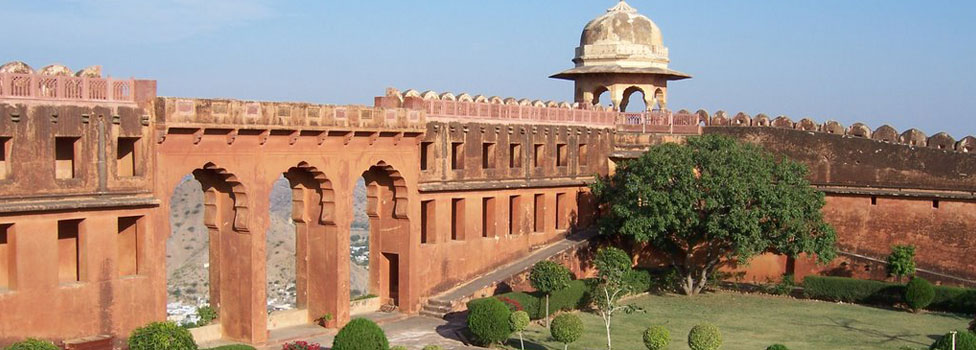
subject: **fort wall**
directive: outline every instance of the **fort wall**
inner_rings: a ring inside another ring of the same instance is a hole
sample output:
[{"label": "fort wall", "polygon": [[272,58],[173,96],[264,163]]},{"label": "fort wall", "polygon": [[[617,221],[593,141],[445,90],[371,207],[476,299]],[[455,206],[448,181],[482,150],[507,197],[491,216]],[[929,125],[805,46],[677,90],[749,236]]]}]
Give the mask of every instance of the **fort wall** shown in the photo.
[{"label": "fort wall", "polygon": [[[972,172],[976,167],[976,159],[963,148],[959,152],[951,148],[923,147],[853,136],[840,136],[827,133],[769,127],[707,127],[705,133],[724,134],[761,145],[774,152],[804,163],[810,168],[810,181],[828,195],[824,213],[825,218],[838,232],[839,249],[844,252],[882,259],[890,253],[890,246],[897,244],[911,244],[917,246],[919,268],[966,279],[971,282],[940,278],[948,283],[969,284],[976,279],[976,263],[965,257],[976,248],[976,238],[970,234],[976,229],[976,197],[972,192],[976,185]],[[877,272],[851,270],[852,261],[841,259],[828,268],[808,266],[809,271],[797,273],[826,273],[877,277]]]}]

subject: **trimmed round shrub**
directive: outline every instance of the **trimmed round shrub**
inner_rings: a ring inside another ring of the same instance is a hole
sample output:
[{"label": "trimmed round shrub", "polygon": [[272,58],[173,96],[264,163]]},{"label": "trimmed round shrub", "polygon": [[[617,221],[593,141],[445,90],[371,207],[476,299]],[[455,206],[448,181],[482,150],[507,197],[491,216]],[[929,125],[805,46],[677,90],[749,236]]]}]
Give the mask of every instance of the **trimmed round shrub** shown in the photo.
[{"label": "trimmed round shrub", "polygon": [[132,332],[128,340],[128,345],[130,350],[197,350],[198,348],[188,330],[172,322],[153,322]]},{"label": "trimmed round shrub", "polygon": [[477,342],[482,345],[488,345],[501,342],[507,340],[512,332],[509,323],[509,319],[511,312],[507,306],[502,302],[494,298],[485,298],[483,299],[473,300],[468,303],[468,307],[467,326]]},{"label": "trimmed round shrub", "polygon": [[775,344],[766,348],[766,350],[789,350],[785,345],[779,344]]},{"label": "trimmed round shrub", "polygon": [[643,334],[643,340],[645,347],[649,350],[661,350],[666,348],[669,344],[671,340],[670,330],[663,326],[658,325],[647,328]]},{"label": "trimmed round shrub", "polygon": [[[976,334],[967,331],[961,330],[956,333],[956,350],[976,350]],[[929,350],[952,350],[952,337],[950,333],[945,334],[945,335],[930,346]]]},{"label": "trimmed round shrub", "polygon": [[60,348],[50,342],[36,339],[34,338],[28,338],[26,340],[12,344],[4,349],[7,350],[60,350]]},{"label": "trimmed round shrub", "polygon": [[515,332],[519,332],[524,331],[530,322],[529,314],[524,311],[517,311],[510,314],[509,321],[510,329]]},{"label": "trimmed round shrub", "polygon": [[905,292],[905,301],[912,310],[917,311],[925,308],[931,304],[935,296],[935,292],[933,286],[926,279],[915,277],[906,285]]},{"label": "trimmed round shrub", "polygon": [[550,326],[550,332],[552,337],[561,343],[568,344],[575,342],[583,335],[583,325],[582,321],[578,315],[565,313],[554,318]]},{"label": "trimmed round shrub", "polygon": [[385,350],[389,348],[388,341],[382,329],[375,322],[362,318],[358,318],[352,320],[341,329],[334,338],[332,350]]},{"label": "trimmed round shrub", "polygon": [[688,336],[688,344],[691,350],[718,350],[722,343],[722,339],[719,329],[711,323],[703,323],[693,327]]}]

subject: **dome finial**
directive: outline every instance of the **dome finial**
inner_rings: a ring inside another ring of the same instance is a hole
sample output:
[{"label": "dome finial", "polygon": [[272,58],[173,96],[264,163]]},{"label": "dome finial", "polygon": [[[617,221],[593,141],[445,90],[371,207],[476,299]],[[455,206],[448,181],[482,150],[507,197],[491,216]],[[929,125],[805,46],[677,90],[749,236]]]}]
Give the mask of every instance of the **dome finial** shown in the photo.
[{"label": "dome finial", "polygon": [[614,6],[607,10],[607,12],[616,12],[633,13],[637,13],[636,9],[627,4],[625,0],[620,0],[617,5]]}]

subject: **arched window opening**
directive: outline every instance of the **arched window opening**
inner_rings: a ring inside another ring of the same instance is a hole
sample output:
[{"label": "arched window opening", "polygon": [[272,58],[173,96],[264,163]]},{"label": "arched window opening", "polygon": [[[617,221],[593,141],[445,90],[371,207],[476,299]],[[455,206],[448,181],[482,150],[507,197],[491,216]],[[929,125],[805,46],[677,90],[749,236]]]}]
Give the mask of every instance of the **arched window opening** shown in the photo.
[{"label": "arched window opening", "polygon": [[623,99],[621,103],[620,110],[622,112],[641,113],[647,111],[647,105],[645,101],[644,91],[637,87],[631,87],[624,90]]}]

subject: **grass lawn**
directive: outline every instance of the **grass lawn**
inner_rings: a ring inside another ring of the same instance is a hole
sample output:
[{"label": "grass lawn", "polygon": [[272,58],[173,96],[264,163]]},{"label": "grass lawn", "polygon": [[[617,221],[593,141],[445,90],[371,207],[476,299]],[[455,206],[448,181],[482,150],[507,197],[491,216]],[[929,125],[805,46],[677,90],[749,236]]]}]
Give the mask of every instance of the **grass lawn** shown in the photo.
[{"label": "grass lawn", "polygon": [[[763,350],[773,343],[781,343],[793,350],[816,349],[872,350],[885,349],[926,349],[938,337],[952,329],[964,329],[972,318],[966,316],[926,312],[915,314],[898,310],[889,310],[865,306],[793,299],[784,297],[742,294],[729,292],[717,292],[693,297],[677,295],[648,295],[625,301],[645,309],[644,313],[620,314],[615,316],[612,326],[614,349],[629,350],[646,349],[642,342],[643,331],[650,325],[662,324],[670,329],[672,341],[668,349],[677,350],[687,349],[687,334],[695,324],[705,321],[714,323],[721,330],[724,342],[721,349],[734,350]],[[584,324],[585,334],[581,340],[569,346],[569,349],[606,349],[605,329],[599,315],[580,311]],[[534,322],[525,333],[527,349],[560,349],[564,346],[551,339],[546,329]],[[519,345],[516,334],[510,345]]]}]

